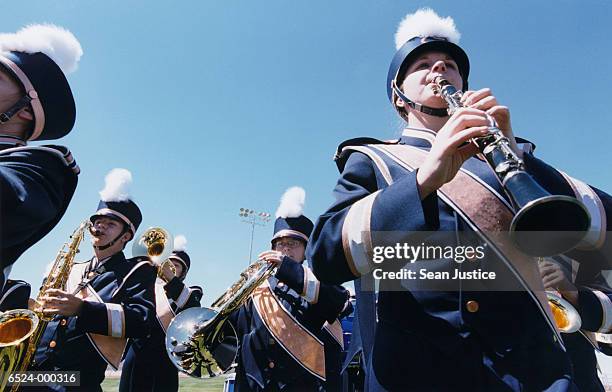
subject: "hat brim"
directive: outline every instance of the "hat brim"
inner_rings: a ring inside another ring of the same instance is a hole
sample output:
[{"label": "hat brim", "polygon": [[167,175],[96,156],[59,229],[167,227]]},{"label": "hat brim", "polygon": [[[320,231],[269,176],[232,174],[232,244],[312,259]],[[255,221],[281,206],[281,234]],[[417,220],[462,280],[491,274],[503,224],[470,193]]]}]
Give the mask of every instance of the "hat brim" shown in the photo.
[{"label": "hat brim", "polygon": [[414,49],[406,56],[398,70],[396,77],[396,83],[399,86],[405,77],[408,68],[418,57],[425,53],[435,51],[446,53],[457,63],[458,68],[463,80],[464,88],[466,91],[469,74],[470,65],[468,56],[462,48],[452,42],[439,40],[434,40],[423,43]]}]

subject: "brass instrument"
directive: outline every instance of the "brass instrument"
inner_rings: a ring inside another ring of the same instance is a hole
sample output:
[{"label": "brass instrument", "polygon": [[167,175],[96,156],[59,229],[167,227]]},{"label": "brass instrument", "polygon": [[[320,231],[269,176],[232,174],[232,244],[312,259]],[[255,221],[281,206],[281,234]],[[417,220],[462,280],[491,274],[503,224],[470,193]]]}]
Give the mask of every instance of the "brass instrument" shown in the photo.
[{"label": "brass instrument", "polygon": [[572,333],[580,330],[582,324],[580,315],[573,305],[571,305],[568,301],[564,299],[557,293],[553,291],[546,291],[547,298],[556,324],[559,330],[564,333]]},{"label": "brass instrument", "polygon": [[[40,307],[36,306],[34,311],[23,309],[11,310],[0,314],[0,390],[4,390],[10,374],[14,372],[23,372],[27,370],[33,361],[36,349],[47,325],[52,319],[53,315],[45,315]],[[80,224],[70,237],[70,241],[64,244],[57,255],[49,273],[43,282],[36,300],[36,304],[40,304],[42,297],[47,295],[48,289],[56,289],[65,290],[67,281],[71,270],[74,264],[74,259],[79,250],[80,244],[84,238],[85,232],[91,228],[90,220],[86,220]],[[14,384],[11,390],[15,391],[20,385]]]},{"label": "brass instrument", "polygon": [[166,335],[166,349],[172,363],[182,372],[196,378],[203,378],[214,377],[227,371],[235,360],[238,346],[238,339],[234,328],[228,320],[230,314],[244,304],[256,288],[272,275],[276,269],[274,265],[263,260],[258,260],[245,269],[240,275],[240,279],[235,283],[208,308],[193,308],[187,309],[177,315],[169,325]]},{"label": "brass instrument", "polygon": [[[489,134],[473,140],[498,177],[517,211],[511,223],[510,236],[520,249],[527,254],[534,256],[550,256],[566,252],[578,245],[586,233],[590,224],[590,217],[584,205],[575,198],[563,195],[552,195],[539,185],[531,175],[526,172],[524,163],[511,148],[509,139],[500,131],[493,118],[489,115]],[[450,115],[463,106],[461,100],[463,93],[438,75],[433,81],[434,91],[446,101]]]},{"label": "brass instrument", "polygon": [[162,270],[168,262],[172,271],[176,276],[176,269],[172,263],[168,258],[172,252],[172,247],[173,239],[171,233],[160,227],[151,227],[136,237],[137,239],[134,243],[132,249],[132,256],[147,256],[157,268],[158,277],[162,278]]},{"label": "brass instrument", "polygon": [[[567,333],[572,333],[580,330],[582,323],[581,316],[572,304],[563,298],[559,292],[552,290],[547,290],[546,293],[549,305],[556,325],[560,332]],[[538,257],[538,263],[542,263],[545,259],[542,257]]]}]

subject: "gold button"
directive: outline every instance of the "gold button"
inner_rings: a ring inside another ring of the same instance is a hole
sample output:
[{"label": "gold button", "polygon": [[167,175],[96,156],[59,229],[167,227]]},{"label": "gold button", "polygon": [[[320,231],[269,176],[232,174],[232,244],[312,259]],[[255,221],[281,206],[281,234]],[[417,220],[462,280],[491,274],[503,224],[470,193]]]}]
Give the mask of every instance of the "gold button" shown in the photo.
[{"label": "gold button", "polygon": [[471,300],[469,301],[467,301],[466,306],[467,310],[472,313],[474,313],[478,311],[479,309],[479,304],[477,301]]},{"label": "gold button", "polygon": [[60,322],[61,327],[62,326],[66,326],[67,322],[67,321],[66,319],[62,319]]},{"label": "gold button", "polygon": [[88,278],[91,278],[95,275],[93,271],[88,273]]},{"label": "gold button", "polygon": [[51,348],[55,348],[56,347],[56,343],[55,341],[51,341],[49,344],[50,349]]},{"label": "gold button", "polygon": [[274,362],[270,361],[268,365],[268,367],[272,369],[272,368],[276,367],[275,366]]}]

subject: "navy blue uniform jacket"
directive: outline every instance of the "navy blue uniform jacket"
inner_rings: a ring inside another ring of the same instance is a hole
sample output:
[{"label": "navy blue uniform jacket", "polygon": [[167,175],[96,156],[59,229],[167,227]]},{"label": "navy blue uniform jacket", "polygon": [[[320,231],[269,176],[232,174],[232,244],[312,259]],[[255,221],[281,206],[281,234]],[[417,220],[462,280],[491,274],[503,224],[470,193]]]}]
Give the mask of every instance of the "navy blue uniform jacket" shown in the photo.
[{"label": "navy blue uniform jacket", "polygon": [[65,212],[76,188],[78,168],[65,147],[48,146],[58,154],[34,147],[23,147],[13,152],[1,152],[18,146],[0,143],[0,270],[14,263],[21,254],[51,231],[59,221]]},{"label": "navy blue uniform jacket", "polygon": [[[458,281],[455,289],[444,291],[409,289],[398,290],[393,282],[382,281],[378,299],[378,321],[371,365],[378,380],[388,390],[521,390],[566,390],[572,388],[570,363],[567,354],[528,293],[519,291],[496,292],[496,284],[506,284],[516,279],[494,253],[488,252],[480,262],[464,263],[463,268],[483,267],[497,271],[498,278],[488,283],[474,282],[469,292]],[[434,193],[421,200],[416,181],[416,172],[410,172],[382,154],[378,156],[387,166],[394,181],[390,187],[371,158],[362,152],[340,153],[337,160],[341,175],[334,191],[336,201],[317,221],[307,249],[307,256],[312,262],[315,274],[321,281],[334,284],[355,279],[370,273],[375,266],[358,240],[363,232],[389,232],[404,233],[403,242],[421,244],[418,232],[470,232],[470,228],[455,212]],[[569,256],[579,261],[600,265],[609,265],[611,242],[605,235],[605,228],[612,209],[612,199],[607,194],[584,185],[577,197],[584,196],[583,202],[596,195],[599,203],[599,217],[592,205],[588,206],[592,216],[592,226],[583,250],[570,251]],[[525,163],[528,171],[551,193],[576,196],[574,188],[563,175],[529,153],[525,153]],[[473,156],[462,166],[500,195],[505,195],[497,178],[485,162]],[[428,152],[435,134],[427,130],[408,129],[397,143],[412,145]],[[371,139],[364,141],[354,140],[340,146],[373,143]],[[604,313],[601,305],[595,318],[601,322]],[[452,236],[447,236],[445,245],[456,246]],[[598,301],[592,293],[584,292],[590,301]],[[468,311],[469,301],[477,306]]]},{"label": "navy blue uniform jacket", "polygon": [[[259,317],[250,298],[247,303],[232,314],[231,321],[238,333],[239,348],[237,361],[238,367],[236,373],[236,391],[251,391],[291,389],[292,386],[307,385],[317,389],[322,383],[302,367],[276,342]],[[285,308],[296,318],[299,323],[317,336],[321,336],[321,330],[325,321],[333,322],[344,308],[349,297],[349,292],[339,285],[330,285],[313,281],[314,276],[305,280],[305,273],[308,274],[308,266],[297,263],[285,256],[275,276],[268,279],[270,286]],[[318,286],[317,303],[310,302],[299,294],[309,290],[304,287],[304,283]]]},{"label": "navy blue uniform jacket", "polygon": [[[122,392],[127,391],[153,391],[168,392],[178,390],[178,370],[171,362],[166,352],[165,343],[166,335],[157,317],[155,317],[150,337],[135,339],[129,349],[123,364],[119,390]],[[194,307],[200,307],[200,302],[203,293],[200,287],[194,286],[189,289],[179,278],[175,277],[163,286],[175,315],[183,310]]]},{"label": "navy blue uniform jacket", "polygon": [[4,289],[0,295],[0,312],[15,309],[27,309],[31,291],[31,286],[26,282],[19,280],[9,280],[5,283]]},{"label": "navy blue uniform jacket", "polygon": [[[155,302],[154,285],[156,277],[156,269],[150,264],[142,265],[125,279],[130,272],[141,259],[126,259],[123,253],[119,252],[104,261],[105,271],[93,279],[90,284],[104,302],[100,303],[84,301],[81,312],[78,316],[70,317],[57,316],[48,324],[37,350],[35,360],[35,370],[77,370],[81,373],[81,390],[100,390],[107,364],[90,341],[86,333],[92,333],[111,336],[122,335],[127,338],[145,337],[150,334],[152,324],[155,320]],[[121,307],[120,313],[117,317],[117,305]],[[109,320],[109,316],[117,319]],[[55,390],[64,390],[59,387]]]}]

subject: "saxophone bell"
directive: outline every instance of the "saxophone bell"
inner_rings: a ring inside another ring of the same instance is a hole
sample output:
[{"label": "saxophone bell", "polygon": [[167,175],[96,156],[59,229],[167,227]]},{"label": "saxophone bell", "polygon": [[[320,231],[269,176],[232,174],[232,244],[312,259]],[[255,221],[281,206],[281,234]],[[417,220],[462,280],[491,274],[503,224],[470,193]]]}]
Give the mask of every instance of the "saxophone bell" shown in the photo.
[{"label": "saxophone bell", "polygon": [[[15,372],[24,372],[29,368],[34,358],[35,352],[46,327],[53,316],[44,314],[39,306],[34,306],[33,310],[23,309],[11,310],[0,314],[0,391],[4,390],[9,380],[10,375]],[[40,303],[42,297],[46,295],[49,289],[66,289],[66,284],[74,263],[74,259],[79,250],[80,245],[86,233],[91,228],[91,222],[87,219],[71,234],[70,241],[64,244],[56,256],[50,271],[44,279],[36,300],[29,302],[33,304]],[[11,391],[15,391],[20,387],[17,381],[11,386]]]}]

